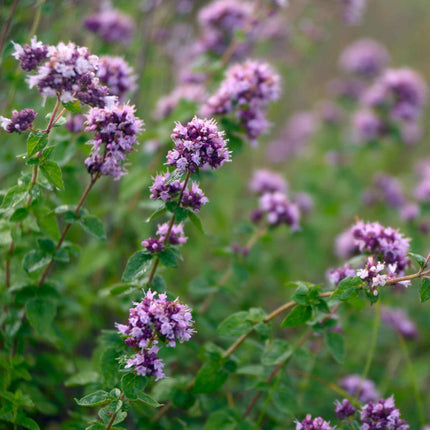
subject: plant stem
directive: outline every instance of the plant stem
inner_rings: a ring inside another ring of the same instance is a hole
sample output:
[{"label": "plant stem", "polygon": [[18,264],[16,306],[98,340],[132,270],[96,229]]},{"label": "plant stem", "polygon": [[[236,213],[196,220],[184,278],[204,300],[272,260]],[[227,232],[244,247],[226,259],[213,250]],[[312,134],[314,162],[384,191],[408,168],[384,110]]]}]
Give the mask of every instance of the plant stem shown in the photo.
[{"label": "plant stem", "polygon": [[378,334],[380,319],[380,302],[378,301],[375,306],[375,313],[373,325],[371,342],[364,369],[361,376],[361,381],[356,393],[355,397],[357,400],[361,391],[361,386],[363,382],[366,378],[370,369],[374,354],[376,346]]},{"label": "plant stem", "polygon": [[[149,288],[152,282],[158,266],[159,262],[159,258],[155,257],[148,280],[146,285]],[[188,171],[182,188],[180,192],[177,204],[176,209],[180,207],[183,195],[186,188],[189,180],[190,178],[190,171]],[[175,213],[173,213],[171,220],[170,220],[167,232],[165,236],[165,241],[168,241],[169,239],[170,234],[175,222]]]},{"label": "plant stem", "polygon": [[[107,425],[105,430],[110,430],[116,418],[117,414],[118,413],[113,413],[109,422]],[[125,395],[123,392],[118,400],[123,401]]]},{"label": "plant stem", "polygon": [[[11,278],[10,271],[10,258],[12,257],[12,253],[14,249],[14,242],[12,238],[8,249],[7,256],[5,263],[5,284],[6,288],[10,287]],[[64,109],[55,119],[55,116],[59,108],[61,102],[60,101],[59,96],[57,96],[56,104],[55,105],[49,121],[47,127],[43,132],[49,134],[52,127],[58,120],[64,112]],[[38,173],[39,170],[37,165],[34,165],[32,171],[32,176],[29,188],[28,195],[26,202],[26,206],[30,206],[32,199],[30,192],[37,183]],[[41,150],[35,155],[39,158],[42,152]],[[18,223],[18,227],[22,227],[22,222]]]},{"label": "plant stem", "polygon": [[3,27],[3,29],[0,36],[0,54],[1,56],[3,50],[6,39],[11,23],[19,2],[19,0],[14,0],[11,7],[9,15]]},{"label": "plant stem", "polygon": [[[100,174],[95,174],[97,175],[92,176],[90,181],[83,193],[75,209],[74,214],[78,215],[90,191],[100,176]],[[72,224],[68,223],[64,228],[59,240],[55,248],[54,252],[58,250],[62,245],[70,229]],[[50,261],[43,271],[41,276],[38,282],[38,287],[42,286],[48,273],[54,262],[53,256]]]},{"label": "plant stem", "polygon": [[412,361],[404,338],[399,332],[398,337],[403,351],[408,368],[410,380],[414,393],[417,406],[420,423],[424,428],[426,421],[424,411],[423,403],[421,397],[420,392],[414,370]]}]

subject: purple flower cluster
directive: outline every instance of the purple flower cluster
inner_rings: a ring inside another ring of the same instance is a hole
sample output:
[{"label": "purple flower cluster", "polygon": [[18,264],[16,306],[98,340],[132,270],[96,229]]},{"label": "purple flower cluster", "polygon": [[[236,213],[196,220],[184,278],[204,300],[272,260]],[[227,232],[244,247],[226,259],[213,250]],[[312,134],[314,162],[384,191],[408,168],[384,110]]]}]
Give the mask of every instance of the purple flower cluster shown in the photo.
[{"label": "purple flower cluster", "polygon": [[361,269],[357,270],[357,276],[361,278],[368,285],[374,296],[378,295],[377,287],[384,286],[389,278],[395,277],[395,265],[394,268],[389,265],[388,270],[388,275],[383,273],[386,268],[385,264],[374,259],[374,256],[369,256],[365,264]]},{"label": "purple flower cluster", "polygon": [[343,399],[342,402],[336,401],[335,404],[335,412],[338,419],[343,420],[355,414],[357,410],[347,399]]},{"label": "purple flower cluster", "polygon": [[182,84],[177,87],[169,94],[159,99],[155,108],[154,117],[157,119],[163,119],[168,117],[174,110],[179,104],[183,100],[198,103],[202,103],[205,98],[205,90],[204,86],[199,83],[185,83],[187,84]]},{"label": "purple flower cluster", "polygon": [[339,258],[346,259],[351,257],[359,252],[358,246],[355,240],[353,235],[352,228],[350,228],[345,231],[339,235],[337,237],[335,241],[335,253]]},{"label": "purple flower cluster", "polygon": [[419,163],[416,167],[417,173],[419,177],[419,181],[417,185],[414,190],[414,197],[420,202],[430,202],[430,160],[426,160]]},{"label": "purple flower cluster", "polygon": [[387,174],[376,174],[373,180],[374,186],[365,193],[364,200],[365,204],[372,204],[378,201],[394,208],[400,208],[406,204],[406,199],[403,187],[400,181],[394,177]]},{"label": "purple flower cluster", "polygon": [[[71,42],[67,44],[61,42],[56,46],[49,46],[39,47],[41,42],[37,42],[38,49],[45,51],[46,47],[46,56],[42,56],[38,57],[42,64],[36,64],[36,60],[34,60],[31,70],[36,70],[36,73],[28,77],[29,88],[38,87],[41,94],[45,97],[59,97],[61,101],[65,103],[73,101],[77,99],[83,103],[92,106],[103,107],[114,102],[114,97],[109,96],[107,88],[99,84],[98,79],[95,74],[97,70],[99,61],[98,57],[89,53],[87,48],[77,46]],[[20,60],[23,56],[26,50],[16,43],[14,56]]]},{"label": "purple flower cluster", "polygon": [[224,162],[230,161],[230,153],[227,147],[223,132],[218,130],[217,125],[215,120],[202,119],[195,117],[185,126],[178,122],[171,135],[172,139],[175,144],[175,148],[169,151],[167,155],[167,164],[174,166],[181,173],[190,172],[194,173],[200,168],[209,168],[216,169],[222,166]]},{"label": "purple flower cluster", "polygon": [[280,137],[269,145],[267,153],[267,157],[273,162],[282,162],[301,153],[305,148],[308,141],[318,128],[318,123],[314,114],[310,112],[305,111],[296,113],[290,117],[285,127],[282,131]]},{"label": "purple flower cluster", "polygon": [[93,140],[88,143],[92,146],[91,154],[85,161],[88,171],[92,174],[98,173],[110,176],[117,180],[127,172],[124,169],[124,162],[127,154],[131,152],[137,142],[137,135],[143,130],[143,122],[134,115],[135,111],[134,106],[126,105],[118,105],[116,104],[108,108],[92,108],[87,115],[87,126],[85,130],[94,132],[95,136]]},{"label": "purple flower cluster", "polygon": [[178,299],[170,302],[165,294],[158,294],[148,289],[142,302],[134,302],[135,307],[129,310],[128,325],[116,324],[117,329],[121,334],[126,336],[125,343],[135,349],[136,355],[127,361],[126,368],[133,367],[138,375],[156,376],[156,380],[164,377],[162,360],[157,356],[160,346],[175,347],[177,342],[182,343],[188,341],[194,333],[191,309],[186,305],[179,303]]},{"label": "purple flower cluster", "polygon": [[367,0],[340,0],[342,7],[342,16],[345,23],[352,26],[360,24],[367,5]]},{"label": "purple flower cluster", "polygon": [[361,378],[361,375],[351,374],[342,379],[338,382],[339,386],[346,390],[349,394],[353,396],[357,396],[358,400],[363,403],[376,401],[380,395],[375,386],[374,382],[370,380]]},{"label": "purple flower cluster", "polygon": [[[169,223],[165,223],[157,226],[158,228],[155,234],[159,237],[146,239],[141,243],[151,254],[155,253],[160,252],[164,249],[166,241],[166,237],[169,229]],[[167,242],[172,245],[177,245],[181,246],[189,239],[185,236],[182,223],[172,225]]]},{"label": "purple flower cluster", "polygon": [[125,45],[130,43],[134,29],[134,22],[128,15],[124,14],[118,10],[112,9],[108,9],[92,15],[83,20],[85,27],[90,31],[97,34],[107,42],[118,42]]},{"label": "purple flower cluster", "polygon": [[330,282],[335,285],[338,285],[340,281],[348,277],[355,277],[356,275],[356,270],[352,268],[349,264],[346,263],[345,265],[329,271],[327,276],[329,281]]},{"label": "purple flower cluster", "polygon": [[31,128],[34,120],[37,114],[34,110],[29,108],[24,109],[19,111],[15,110],[12,112],[12,116],[10,119],[0,116],[0,122],[3,129],[9,134],[16,132],[21,133]]},{"label": "purple flower cluster", "polygon": [[278,173],[268,170],[256,170],[253,175],[249,182],[249,189],[253,192],[260,195],[267,193],[278,192],[287,193],[288,189],[288,185],[285,179]]},{"label": "purple flower cluster", "polygon": [[363,406],[360,412],[361,426],[361,430],[377,430],[381,429],[394,430],[407,430],[411,427],[404,420],[400,418],[400,411],[396,408],[393,396],[386,399],[381,399],[377,402],[370,402]]},{"label": "purple flower cluster", "polygon": [[427,85],[419,74],[412,70],[407,68],[400,69],[390,69],[385,71],[376,81],[363,95],[362,100],[365,105],[375,108],[381,108],[388,111],[389,117],[393,119],[408,121],[413,121],[421,116],[423,108],[427,102]]},{"label": "purple flower cluster", "polygon": [[[253,21],[253,7],[251,3],[240,0],[216,0],[201,9],[198,16],[198,20],[202,35],[198,43],[198,49],[201,51],[209,51],[221,56],[230,44],[237,30],[245,30]],[[237,45],[235,54],[241,54],[247,51],[247,42]]]},{"label": "purple flower cluster", "polygon": [[[176,180],[169,181],[170,173],[166,172],[165,174],[161,174],[156,176],[152,185],[150,188],[151,193],[150,198],[153,199],[160,199],[163,201],[170,201],[178,197],[184,186],[184,181]],[[200,208],[209,201],[200,188],[197,183],[192,183],[191,187],[185,188],[182,195],[181,206],[186,208],[189,207],[195,212],[199,212]]]},{"label": "purple flower cluster", "polygon": [[392,265],[392,272],[401,276],[406,268],[410,266],[410,261],[407,255],[409,251],[409,245],[410,239],[405,237],[396,230],[389,227],[384,227],[380,224],[376,222],[372,223],[365,223],[359,220],[352,228],[352,234],[356,244],[361,252],[371,254],[378,258],[381,262],[388,265]]},{"label": "purple flower cluster", "polygon": [[285,194],[281,192],[275,192],[273,193],[266,193],[261,196],[259,202],[259,209],[260,217],[266,215],[267,222],[272,226],[277,226],[286,223],[293,231],[299,229],[300,211],[297,205],[289,200]]},{"label": "purple flower cluster", "polygon": [[296,430],[334,430],[334,427],[331,426],[329,422],[325,421],[323,418],[319,417],[312,419],[312,416],[308,413],[305,418],[305,419],[300,422],[296,420]]},{"label": "purple flower cluster", "polygon": [[85,115],[81,114],[77,114],[73,115],[69,114],[66,122],[65,126],[70,132],[75,133],[79,133],[83,131],[84,129],[85,119],[86,121]]},{"label": "purple flower cluster", "polygon": [[98,68],[97,75],[101,83],[107,86],[111,94],[118,96],[119,100],[123,101],[126,94],[133,91],[136,87],[136,77],[133,70],[124,59],[120,57],[102,56],[99,63]]},{"label": "purple flower cluster", "polygon": [[407,339],[415,339],[418,335],[418,330],[415,324],[411,321],[406,312],[401,309],[392,308],[384,307],[382,310],[382,320],[396,331],[402,336]]},{"label": "purple flower cluster", "polygon": [[34,70],[47,58],[48,52],[48,47],[41,42],[42,41],[37,41],[37,37],[33,36],[31,40],[30,45],[26,44],[22,46],[13,42],[15,50],[13,56],[20,62],[20,66],[23,70],[28,72]]},{"label": "purple flower cluster", "polygon": [[339,66],[341,70],[347,73],[354,74],[366,78],[374,77],[380,74],[385,68],[389,62],[390,58],[388,53],[384,46],[371,39],[361,39],[348,46],[342,53],[339,60]]},{"label": "purple flower cluster", "polygon": [[378,115],[371,110],[366,108],[362,108],[357,111],[353,114],[352,121],[352,137],[354,142],[359,143],[363,143],[377,140],[377,139],[385,134],[386,130],[386,126],[382,120],[378,116]]},{"label": "purple flower cluster", "polygon": [[249,60],[244,63],[231,66],[227,71],[225,77],[217,91],[210,97],[202,108],[203,115],[213,115],[218,114],[223,115],[233,113],[239,119],[251,141],[254,142],[261,134],[265,132],[269,124],[265,116],[265,109],[269,102],[273,101],[279,98],[280,94],[280,77],[267,63]]}]

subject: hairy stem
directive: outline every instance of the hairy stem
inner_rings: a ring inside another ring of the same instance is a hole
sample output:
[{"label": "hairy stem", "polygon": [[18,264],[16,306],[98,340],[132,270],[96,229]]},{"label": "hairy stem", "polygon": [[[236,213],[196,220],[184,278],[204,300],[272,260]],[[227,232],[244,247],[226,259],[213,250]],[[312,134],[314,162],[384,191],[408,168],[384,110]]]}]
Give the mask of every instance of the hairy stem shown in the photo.
[{"label": "hairy stem", "polygon": [[[108,424],[107,425],[105,430],[110,430],[116,418],[117,414],[118,413],[112,413],[111,419],[110,419]],[[119,399],[121,402],[124,399],[125,395],[126,394],[122,393]]]}]

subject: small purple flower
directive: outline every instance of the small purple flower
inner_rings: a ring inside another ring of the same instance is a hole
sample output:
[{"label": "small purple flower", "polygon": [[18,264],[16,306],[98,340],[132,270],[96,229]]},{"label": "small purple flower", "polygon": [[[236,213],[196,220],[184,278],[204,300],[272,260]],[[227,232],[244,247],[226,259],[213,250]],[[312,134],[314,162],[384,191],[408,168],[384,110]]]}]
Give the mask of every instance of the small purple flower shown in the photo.
[{"label": "small purple flower", "polygon": [[319,116],[326,124],[331,125],[336,125],[340,123],[344,116],[344,112],[340,106],[336,103],[330,100],[322,100],[317,103],[317,109]]},{"label": "small purple flower", "polygon": [[358,25],[360,24],[367,5],[367,0],[339,0],[342,5],[342,17],[345,23],[346,24],[352,26]]},{"label": "small purple flower", "polygon": [[0,122],[3,129],[9,134],[16,132],[21,133],[31,128],[34,120],[37,114],[34,110],[29,108],[26,108],[20,111],[14,110],[10,119],[0,116]]},{"label": "small purple flower", "polygon": [[337,400],[336,399],[335,406],[335,412],[338,419],[343,420],[353,415],[354,415],[357,410],[347,399],[343,399],[341,403]]},{"label": "small purple flower", "polygon": [[342,379],[338,382],[339,386],[346,390],[351,396],[356,396],[360,402],[364,402],[375,401],[379,398],[380,394],[376,389],[374,382],[370,380],[366,379],[362,379],[360,375],[355,374],[351,374]]},{"label": "small purple flower", "polygon": [[393,430],[407,430],[411,427],[404,420],[400,418],[400,411],[396,408],[393,396],[386,399],[380,399],[378,402],[370,401],[362,407],[360,414],[361,423],[361,430],[378,430],[382,429]]},{"label": "small purple flower", "polygon": [[390,69],[385,71],[367,91],[363,94],[362,101],[365,105],[376,108],[380,108],[389,109],[390,118],[398,120],[411,121],[418,119],[422,114],[423,109],[427,102],[427,85],[421,76],[413,70],[406,68],[400,69]]},{"label": "small purple flower", "polygon": [[335,285],[339,284],[339,282],[348,277],[352,277],[356,276],[356,270],[352,268],[349,264],[345,264],[345,265],[329,271],[327,276],[328,276],[329,283],[330,282]]},{"label": "small purple flower", "polygon": [[127,45],[131,41],[134,29],[134,22],[129,16],[115,9],[108,9],[92,15],[84,20],[85,27],[90,31],[97,34],[107,42],[118,42]]},{"label": "small purple flower", "polygon": [[[253,23],[253,9],[252,4],[241,0],[216,0],[201,9],[198,15],[198,19],[199,25],[202,30],[202,36],[198,42],[198,51],[210,51],[221,56],[230,44],[235,32],[240,29],[243,30],[248,26]],[[240,54],[246,52],[248,47],[246,42],[241,42],[235,49],[235,54]]]},{"label": "small purple flower", "polygon": [[133,114],[136,112],[134,106],[126,105],[115,105],[109,108],[92,108],[87,115],[87,126],[85,130],[95,133],[94,139],[88,143],[92,145],[92,150],[90,156],[86,159],[85,163],[90,173],[99,173],[110,176],[117,180],[126,173],[123,166],[127,154],[133,150],[137,142],[137,135],[143,130],[143,122]]},{"label": "small purple flower", "polygon": [[299,207],[300,213],[304,215],[307,215],[312,212],[312,211],[314,207],[314,200],[312,196],[308,193],[304,192],[298,192],[300,193],[295,193],[293,200],[295,204]]},{"label": "small purple flower", "polygon": [[335,241],[335,254],[340,258],[345,259],[349,258],[353,256],[359,252],[358,246],[355,240],[353,235],[352,228],[345,231],[338,236]]},{"label": "small purple flower", "polygon": [[153,254],[159,252],[161,252],[164,248],[163,240],[162,242],[159,238],[150,238],[143,240],[141,243],[142,246],[146,248],[149,253]]},{"label": "small purple flower", "polygon": [[261,169],[255,171],[252,177],[249,182],[249,189],[253,192],[260,195],[271,192],[278,192],[287,193],[288,189],[288,185],[286,180],[278,173],[268,170]]},{"label": "small purple flower", "polygon": [[195,84],[187,83],[188,84],[183,84],[174,89],[171,93],[159,99],[155,108],[154,118],[159,119],[163,119],[168,117],[174,110],[179,104],[183,100],[197,103],[199,104],[203,102],[205,97],[205,89],[203,85],[199,84]]},{"label": "small purple flower", "polygon": [[396,331],[402,336],[407,339],[415,339],[418,335],[418,330],[415,324],[411,321],[406,313],[401,309],[392,308],[384,307],[382,310],[382,320]]},{"label": "small purple flower", "polygon": [[368,78],[376,76],[382,72],[389,62],[390,58],[388,53],[384,46],[371,39],[361,39],[348,46],[342,53],[339,60],[339,67],[345,72]]},{"label": "small purple flower", "polygon": [[288,225],[293,231],[299,229],[300,212],[297,205],[289,201],[286,195],[280,192],[273,193],[266,193],[261,196],[259,202],[259,209],[265,213],[268,223],[273,226],[277,226],[284,223]]},{"label": "small purple flower", "polygon": [[63,103],[73,102],[77,97],[82,103],[94,106],[103,107],[112,103],[112,97],[109,97],[107,88],[100,85],[95,75],[98,65],[99,60],[97,56],[90,54],[87,48],[78,46],[71,42],[67,44],[61,42],[56,46],[49,46],[47,52],[47,58],[41,65],[37,67],[36,74],[29,76],[28,81],[30,88],[38,87],[40,94],[45,97],[59,97]]},{"label": "small purple flower", "polygon": [[322,418],[321,417],[317,417],[313,419],[312,418],[311,414],[307,414],[305,418],[305,419],[300,422],[296,420],[296,430],[334,430],[334,427],[331,427],[330,423],[326,421]]},{"label": "small purple flower", "polygon": [[352,120],[352,136],[355,142],[359,143],[373,141],[381,137],[384,131],[384,123],[375,113],[370,110],[366,109],[361,109],[354,113]]},{"label": "small purple flower", "polygon": [[153,199],[160,199],[163,201],[169,201],[177,197],[183,185],[180,180],[173,180],[169,181],[170,173],[166,172],[165,174],[160,174],[155,177],[153,183],[150,188],[151,193],[150,198]]},{"label": "small purple flower", "polygon": [[363,268],[357,270],[357,276],[361,278],[365,282],[366,282],[374,296],[378,295],[377,287],[384,286],[389,278],[387,274],[381,273],[386,269],[385,264],[380,262],[376,260],[372,257],[368,257],[368,258]]},{"label": "small purple flower", "polygon": [[171,150],[167,154],[167,164],[175,166],[178,171],[182,173],[188,171],[194,173],[199,168],[209,168],[216,169],[222,166],[224,162],[230,161],[230,153],[227,147],[223,131],[218,131],[217,125],[215,120],[202,119],[195,117],[185,126],[178,122],[175,127],[171,136],[176,148]]},{"label": "small purple flower", "polygon": [[14,52],[12,55],[21,63],[20,66],[23,70],[28,72],[34,70],[47,58],[48,50],[48,46],[44,45],[41,41],[37,41],[37,37],[33,36],[31,40],[31,45],[26,44],[22,46],[16,43],[12,42],[14,46]]},{"label": "small purple flower", "polygon": [[143,350],[136,353],[133,358],[127,360],[125,367],[126,369],[134,367],[137,375],[144,376],[155,376],[155,382],[165,377],[163,370],[164,366],[164,362],[157,355],[159,348],[154,345],[148,350]]},{"label": "small purple flower", "polygon": [[188,341],[195,332],[190,308],[186,305],[181,304],[177,299],[173,301],[167,300],[166,294],[159,294],[148,289],[142,301],[134,303],[135,307],[129,310],[128,325],[115,323],[119,333],[125,336],[125,344],[135,349],[135,356],[127,361],[126,368],[134,367],[138,375],[155,375],[157,379],[163,378],[163,363],[157,355],[160,346],[175,347],[177,342],[182,343]]},{"label": "small purple flower", "polygon": [[[185,236],[182,223],[178,223],[180,224],[173,225],[169,234],[168,242],[173,245],[183,245],[189,239]],[[166,237],[169,227],[169,223],[164,223],[159,225],[157,230],[156,235],[159,236],[161,242],[164,243],[166,242]]]},{"label": "small purple flower", "polygon": [[384,227],[378,223],[364,223],[360,220],[351,228],[355,243],[361,252],[371,254],[381,258],[382,262],[387,265],[391,265],[390,271],[400,276],[403,274],[405,269],[409,267],[410,261],[407,255],[409,251],[409,245],[410,239],[405,237],[396,230],[389,227]]},{"label": "small purple flower", "polygon": [[97,75],[101,83],[107,86],[111,94],[118,96],[119,100],[123,101],[126,94],[135,90],[136,86],[136,77],[133,70],[124,59],[120,57],[102,56],[99,63]]},{"label": "small purple flower", "polygon": [[199,187],[197,183],[192,183],[190,188],[185,189],[181,201],[181,206],[185,208],[190,207],[194,212],[199,212],[202,206],[209,202],[209,199],[205,196],[203,192]]},{"label": "small purple flower", "polygon": [[84,129],[85,119],[85,115],[81,114],[69,114],[66,122],[65,127],[72,133],[79,133],[83,131]]},{"label": "small purple flower", "polygon": [[410,203],[406,203],[400,207],[400,217],[404,220],[408,222],[410,222],[418,218],[418,217],[420,213],[420,207],[419,205],[415,203],[409,202]]},{"label": "small purple flower", "polygon": [[269,102],[273,101],[279,98],[280,94],[280,77],[267,63],[249,60],[241,64],[237,64],[230,67],[226,72],[225,77],[219,88],[207,101],[203,106],[201,110],[203,115],[222,115],[234,112],[244,127],[250,139],[254,142],[256,138],[266,130],[269,124],[265,117],[265,109]]}]

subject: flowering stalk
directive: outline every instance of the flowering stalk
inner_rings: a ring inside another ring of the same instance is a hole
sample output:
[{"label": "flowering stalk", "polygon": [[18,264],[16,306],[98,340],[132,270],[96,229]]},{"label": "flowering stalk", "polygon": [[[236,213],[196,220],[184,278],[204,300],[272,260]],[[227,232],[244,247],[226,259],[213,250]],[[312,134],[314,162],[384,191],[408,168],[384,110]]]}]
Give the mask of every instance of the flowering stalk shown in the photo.
[{"label": "flowering stalk", "polygon": [[[147,283],[147,287],[150,287],[151,284],[157,269],[159,262],[159,258],[155,257],[148,279]],[[183,195],[188,183],[190,176],[190,171],[187,171],[186,178],[185,178],[183,186],[180,192],[177,204],[176,209],[180,207],[182,200]],[[169,223],[166,235],[164,237],[169,238],[171,232],[175,222],[175,214],[174,212]]]},{"label": "flowering stalk", "polygon": [[[291,310],[299,304],[293,300],[288,302],[287,302],[274,310],[262,320],[265,325],[286,311]],[[253,326],[249,331],[242,335],[222,354],[222,358],[229,358],[243,343],[247,339],[254,333],[255,329]],[[170,401],[165,404],[153,418],[151,421],[157,421],[169,411],[174,404]],[[420,270],[416,273],[408,276],[408,280],[416,279],[424,277],[430,274],[430,269],[422,272]],[[319,294],[318,298],[330,298],[337,290],[324,292]],[[395,284],[403,280],[403,277],[402,277],[392,279],[386,282],[390,284]],[[196,379],[193,379],[186,388],[187,390],[191,390],[195,383]],[[279,366],[276,372],[279,371],[282,366]]]}]

